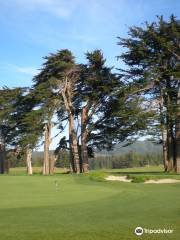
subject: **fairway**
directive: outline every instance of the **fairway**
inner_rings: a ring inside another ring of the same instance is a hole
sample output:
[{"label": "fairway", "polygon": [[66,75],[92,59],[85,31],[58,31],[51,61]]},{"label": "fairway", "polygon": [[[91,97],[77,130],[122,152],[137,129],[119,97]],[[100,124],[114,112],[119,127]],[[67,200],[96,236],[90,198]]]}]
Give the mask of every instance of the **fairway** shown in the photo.
[{"label": "fairway", "polygon": [[[179,184],[146,185],[142,183],[128,183],[95,181],[84,175],[80,176],[65,174],[57,174],[53,176],[42,176],[38,175],[30,176],[0,176],[0,187],[1,191],[0,204],[0,240],[62,240],[116,240],[120,239],[124,240],[129,239],[180,239],[180,231],[179,227],[180,221],[180,197]],[[154,229],[163,228],[175,230],[172,234],[145,234],[138,238],[134,233],[134,229],[138,226]]]}]

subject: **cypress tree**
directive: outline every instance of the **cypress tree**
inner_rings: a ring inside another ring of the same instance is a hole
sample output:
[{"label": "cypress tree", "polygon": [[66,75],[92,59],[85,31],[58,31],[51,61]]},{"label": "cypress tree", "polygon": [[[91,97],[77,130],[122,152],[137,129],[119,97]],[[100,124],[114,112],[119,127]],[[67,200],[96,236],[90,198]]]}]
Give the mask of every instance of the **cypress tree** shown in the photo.
[{"label": "cypress tree", "polygon": [[[137,85],[137,88],[141,89],[141,93],[145,94],[150,101],[150,98],[160,106],[159,113],[159,131],[161,131],[163,146],[164,166],[166,170],[170,171],[176,168],[177,160],[178,158],[176,150],[178,147],[177,137],[175,135],[177,112],[177,98],[179,75],[179,61],[180,27],[179,21],[172,15],[168,21],[164,21],[163,17],[159,17],[157,22],[150,23],[146,23],[144,28],[142,27],[131,27],[129,30],[129,38],[124,39],[119,37],[119,44],[129,50],[119,56],[127,65],[127,69],[121,71],[124,77]],[[155,121],[154,125],[157,125]]]}]

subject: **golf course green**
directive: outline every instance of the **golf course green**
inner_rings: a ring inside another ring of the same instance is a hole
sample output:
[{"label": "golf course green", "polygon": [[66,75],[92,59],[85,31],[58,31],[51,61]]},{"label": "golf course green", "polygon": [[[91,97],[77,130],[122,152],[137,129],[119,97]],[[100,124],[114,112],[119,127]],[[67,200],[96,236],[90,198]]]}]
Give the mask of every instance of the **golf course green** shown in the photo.
[{"label": "golf course green", "polygon": [[[33,176],[26,176],[19,173],[15,174],[0,176],[0,188],[1,192],[0,199],[0,240],[85,240],[99,240],[154,239],[180,239],[180,184],[156,184],[130,183],[101,181],[87,175],[75,175],[58,173],[53,176],[43,176],[36,174]],[[135,235],[134,231],[137,226],[149,229],[173,229],[173,234],[144,234],[140,236]],[[121,174],[128,171],[124,170],[119,172],[115,171],[108,174]],[[149,175],[158,177],[158,172],[150,171]],[[137,169],[133,170],[137,176]],[[143,173],[143,169],[141,169],[139,175]],[[146,170],[143,175],[148,174]],[[160,177],[163,174],[159,173]]]}]

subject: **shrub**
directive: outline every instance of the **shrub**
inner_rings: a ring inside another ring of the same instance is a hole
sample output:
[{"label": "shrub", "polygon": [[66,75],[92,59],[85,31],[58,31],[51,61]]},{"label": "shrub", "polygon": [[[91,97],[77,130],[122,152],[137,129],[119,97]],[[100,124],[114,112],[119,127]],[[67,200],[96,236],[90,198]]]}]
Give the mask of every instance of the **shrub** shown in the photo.
[{"label": "shrub", "polygon": [[133,176],[132,175],[128,175],[127,177],[128,179],[132,179],[132,182],[135,183],[142,183],[146,181],[147,180],[149,180],[149,177],[147,176],[138,175],[137,177],[137,175]]},{"label": "shrub", "polygon": [[100,182],[105,181],[105,177],[109,174],[99,171],[95,171],[91,172],[87,174],[91,180],[98,181],[102,181]]}]

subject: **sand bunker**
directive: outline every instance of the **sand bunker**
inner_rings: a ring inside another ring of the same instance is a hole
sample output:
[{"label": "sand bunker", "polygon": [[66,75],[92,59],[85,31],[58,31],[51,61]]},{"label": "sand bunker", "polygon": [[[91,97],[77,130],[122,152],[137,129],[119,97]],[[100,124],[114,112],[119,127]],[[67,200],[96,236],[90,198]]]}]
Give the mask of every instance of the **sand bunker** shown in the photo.
[{"label": "sand bunker", "polygon": [[127,179],[127,176],[109,176],[105,178],[106,180],[113,181],[118,181],[127,182],[131,182],[132,180],[131,179]]},{"label": "sand bunker", "polygon": [[[180,183],[180,180],[174,179],[170,179],[166,178],[168,179],[151,180],[148,180],[143,183],[148,184],[158,184],[173,183]],[[128,182],[132,182],[132,179],[128,179],[127,176],[109,176],[105,178],[106,180],[111,181],[115,181]]]},{"label": "sand bunker", "polygon": [[149,180],[145,181],[145,184],[152,184],[150,183],[156,184],[171,183],[180,183],[180,180],[174,179],[160,179],[158,180]]}]

